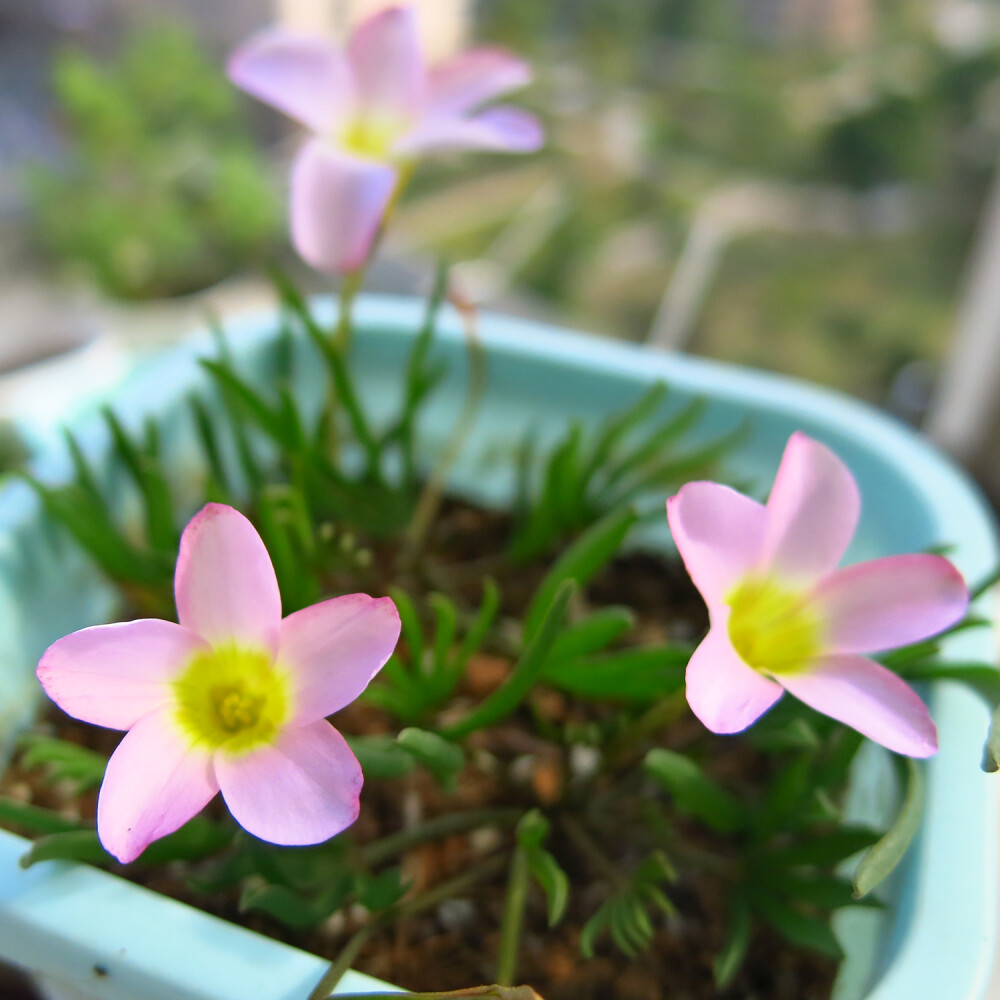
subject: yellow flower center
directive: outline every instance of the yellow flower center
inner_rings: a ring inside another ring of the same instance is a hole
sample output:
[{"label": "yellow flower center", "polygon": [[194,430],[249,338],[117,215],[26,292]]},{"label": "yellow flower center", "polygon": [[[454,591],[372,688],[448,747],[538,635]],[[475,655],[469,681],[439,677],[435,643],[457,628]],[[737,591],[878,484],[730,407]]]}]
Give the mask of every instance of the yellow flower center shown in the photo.
[{"label": "yellow flower center", "polygon": [[814,606],[799,593],[793,592],[771,578],[747,577],[734,588],[727,599],[730,609],[728,628],[731,642],[743,661],[758,671],[773,674],[795,672],[803,669],[820,653],[822,646],[822,624]]},{"label": "yellow flower center", "polygon": [[402,130],[401,122],[391,117],[368,114],[354,116],[348,120],[340,135],[340,143],[343,148],[357,156],[369,159],[382,160],[388,159],[393,142]]},{"label": "yellow flower center", "polygon": [[235,756],[272,742],[291,715],[291,694],[288,676],[277,668],[269,652],[230,645],[216,648],[196,655],[173,683],[177,722],[193,743],[214,750],[222,748]]}]

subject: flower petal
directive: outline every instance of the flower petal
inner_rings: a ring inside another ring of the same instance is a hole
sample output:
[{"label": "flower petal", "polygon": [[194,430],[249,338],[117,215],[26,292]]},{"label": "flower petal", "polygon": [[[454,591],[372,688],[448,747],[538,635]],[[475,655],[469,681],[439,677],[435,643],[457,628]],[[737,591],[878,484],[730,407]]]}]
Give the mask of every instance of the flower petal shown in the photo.
[{"label": "flower petal", "polygon": [[800,432],[795,432],[788,441],[767,505],[767,530],[762,552],[761,568],[766,571],[772,567],[798,580],[813,580],[833,570],[843,555],[854,533],[860,512],[860,496],[855,480],[846,466],[830,449]]},{"label": "flower petal", "polygon": [[414,115],[422,105],[426,80],[426,72],[415,13],[410,6],[388,7],[370,17],[358,26],[349,40],[347,56],[355,82],[358,105],[361,110],[387,116],[394,119],[405,119]]},{"label": "flower petal", "polygon": [[728,487],[709,482],[693,482],[683,486],[676,495],[667,501],[667,516],[673,538],[690,576],[710,607],[721,604],[732,586],[754,566],[758,559],[766,525],[766,514],[764,506]]},{"label": "flower petal", "polygon": [[781,682],[790,693],[816,710],[850,726],[869,738],[898,753],[914,757],[929,757],[938,749],[936,728],[925,705],[913,689],[898,676],[876,662],[860,656],[838,655],[820,659],[807,671],[782,675]]},{"label": "flower petal", "polygon": [[353,101],[353,85],[349,68],[343,54],[328,40],[271,27],[255,35],[237,49],[229,58],[227,69],[230,80],[246,92],[279,110],[319,133],[329,132],[348,111]]},{"label": "flower petal", "polygon": [[426,103],[428,115],[447,117],[462,116],[488,101],[529,84],[533,77],[532,69],[527,62],[500,48],[482,47],[468,50],[432,67],[428,75]]},{"label": "flower petal", "polygon": [[292,726],[311,722],[336,712],[357,698],[391,655],[400,634],[400,620],[393,601],[389,597],[376,599],[364,594],[351,594],[325,601],[289,615],[281,624],[278,659],[292,673],[297,709]]},{"label": "flower petal", "polygon": [[286,730],[274,745],[239,757],[231,757],[222,752],[216,754],[215,769],[226,802],[234,817],[251,834],[269,842],[287,845],[307,845],[325,841],[352,824],[357,819],[363,776],[359,763],[338,731],[323,719],[305,726]]},{"label": "flower petal", "polygon": [[815,592],[815,598],[827,623],[825,645],[830,653],[860,653],[881,651],[923,640],[961,620],[969,604],[969,595],[962,576],[946,558],[927,554],[913,554],[878,559],[837,570],[822,582]]},{"label": "flower petal", "polygon": [[167,711],[158,711],[141,719],[125,736],[109,761],[99,796],[97,815],[98,832],[103,846],[123,863],[134,861],[150,842],[175,831],[200,811],[218,792],[209,754],[200,748],[193,748],[180,733]]},{"label": "flower petal", "polygon": [[129,729],[144,716],[168,704],[172,696],[168,682],[198,652],[207,648],[206,643],[191,631],[172,622],[156,619],[145,619],[88,628],[67,635],[50,646],[43,655],[37,669],[37,675],[48,696],[66,713],[85,722],[114,729]]},{"label": "flower petal", "polygon": [[746,729],[774,704],[782,695],[782,687],[745,664],[733,648],[724,628],[713,627],[691,657],[686,672],[686,692],[688,702],[693,712],[708,729],[717,733],[734,733]]},{"label": "flower petal", "polygon": [[393,150],[397,155],[406,156],[449,150],[487,150],[517,153],[535,152],[544,144],[544,133],[539,120],[529,113],[515,107],[499,106],[487,110],[472,118],[444,117],[428,116],[394,145]]},{"label": "flower petal", "polygon": [[175,597],[180,623],[215,645],[234,642],[241,646],[264,646],[275,649],[281,616],[280,593],[272,564],[263,542],[249,520],[232,507],[215,503],[206,505],[189,523],[182,536],[175,574]]},{"label": "flower petal", "polygon": [[314,140],[306,144],[294,163],[291,182],[291,221],[292,239],[297,251],[307,263],[321,271],[333,274],[353,272],[364,264],[383,218],[397,181],[396,171],[388,165],[347,155],[326,144]]}]

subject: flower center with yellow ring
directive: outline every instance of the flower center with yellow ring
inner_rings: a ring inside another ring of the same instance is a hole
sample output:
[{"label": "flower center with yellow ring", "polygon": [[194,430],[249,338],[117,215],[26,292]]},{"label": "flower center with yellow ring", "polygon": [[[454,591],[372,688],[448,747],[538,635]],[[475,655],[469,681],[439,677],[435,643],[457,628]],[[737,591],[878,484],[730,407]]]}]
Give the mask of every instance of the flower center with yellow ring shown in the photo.
[{"label": "flower center with yellow ring", "polygon": [[239,755],[272,742],[291,715],[291,695],[288,675],[277,669],[270,652],[231,645],[196,654],[184,670],[173,682],[177,722],[193,744],[214,750],[224,748],[227,753]]},{"label": "flower center with yellow ring", "polygon": [[730,640],[743,661],[760,672],[776,674],[800,671],[808,665],[822,650],[822,624],[814,606],[801,594],[788,589],[774,579],[761,577],[747,577],[736,586],[727,598],[730,611],[728,626]]}]

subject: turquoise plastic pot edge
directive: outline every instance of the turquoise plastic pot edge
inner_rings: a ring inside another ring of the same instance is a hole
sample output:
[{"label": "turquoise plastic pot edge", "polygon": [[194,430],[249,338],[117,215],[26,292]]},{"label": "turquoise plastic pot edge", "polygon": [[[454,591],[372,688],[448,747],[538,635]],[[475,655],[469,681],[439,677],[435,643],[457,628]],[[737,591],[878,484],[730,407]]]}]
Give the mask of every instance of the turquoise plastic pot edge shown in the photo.
[{"label": "turquoise plastic pot edge", "polygon": [[[484,315],[479,332],[491,351],[491,391],[503,396],[508,409],[518,406],[555,417],[564,412],[586,413],[624,406],[642,386],[664,379],[677,393],[702,393],[713,401],[709,423],[724,428],[750,411],[754,430],[740,472],[768,481],[790,431],[800,428],[832,445],[856,473],[866,503],[858,540],[847,560],[952,542],[951,556],[971,582],[987,574],[998,561],[998,549],[991,514],[965,476],[913,434],[872,409],[822,389],[783,378],[588,337],[516,319]],[[942,750],[929,764],[927,817],[899,898],[896,918],[881,955],[882,975],[866,993],[867,968],[842,982],[838,996],[891,1000],[924,996],[964,1000],[982,1000],[996,938],[996,871],[997,781],[977,768],[988,719],[982,706],[966,691],[942,684],[935,692],[932,708],[942,734]],[[323,968],[319,960],[249,934],[257,955],[275,954],[265,962],[251,956],[245,932],[156,897],[140,903],[137,888],[89,868],[47,864],[23,873],[15,867],[24,842],[0,834],[0,956],[19,959],[8,951],[28,922],[38,942],[80,932],[70,981],[90,972],[99,997],[224,997],[214,979],[223,954],[251,963],[233,997],[251,994],[258,1000],[301,997]],[[195,357],[206,349],[202,338],[139,370],[114,397],[120,412],[158,411],[192,381]],[[358,305],[358,360],[377,367],[385,355],[393,355],[422,316],[422,306],[414,301],[368,298]],[[141,922],[131,920],[134,943],[121,958],[121,976],[98,977],[93,968],[94,899],[144,914]],[[252,350],[273,328],[273,313],[244,317],[229,327],[237,350]],[[121,992],[116,988],[128,977],[148,975],[140,958],[185,981],[188,992],[162,992],[146,980]],[[0,532],[31,513],[34,501],[22,490],[8,490],[0,499]],[[956,659],[993,659],[990,638],[969,633],[955,637],[949,648]],[[143,953],[151,943],[183,940],[187,934],[194,949],[181,961]],[[447,316],[441,327],[441,343],[461,366],[461,330],[454,316]],[[55,448],[42,461],[52,471],[66,463]],[[159,910],[171,929],[153,933],[150,923]],[[22,949],[21,964],[39,969],[32,955]],[[10,617],[0,593],[0,624]],[[24,944],[42,959],[46,947]],[[46,439],[52,428],[35,428]]]}]

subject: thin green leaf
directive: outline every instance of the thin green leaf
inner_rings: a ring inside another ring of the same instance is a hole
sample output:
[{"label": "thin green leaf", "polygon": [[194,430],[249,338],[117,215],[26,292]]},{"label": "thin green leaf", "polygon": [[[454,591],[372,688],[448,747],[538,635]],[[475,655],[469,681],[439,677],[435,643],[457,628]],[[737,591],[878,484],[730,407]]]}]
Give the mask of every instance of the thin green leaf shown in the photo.
[{"label": "thin green leaf", "polygon": [[550,661],[544,666],[543,677],[546,683],[579,697],[641,703],[646,703],[660,699],[680,688],[683,684],[685,668],[692,650],[687,646],[662,646],[658,647],[635,647],[595,656],[583,657],[573,660]]},{"label": "thin green leaf", "polygon": [[33,833],[51,834],[68,832],[81,829],[81,821],[65,817],[53,810],[37,806],[6,797],[0,797],[0,823],[15,825]]},{"label": "thin green leaf", "polygon": [[551,604],[554,594],[565,581],[574,580],[581,587],[618,552],[626,536],[638,518],[635,510],[630,507],[623,507],[609,513],[592,526],[565,551],[552,567],[540,585],[525,616],[524,627],[526,641],[530,641],[540,628],[542,619]]},{"label": "thin green leaf", "polygon": [[494,724],[514,711],[539,677],[551,650],[556,637],[562,627],[569,602],[576,589],[576,583],[571,579],[563,579],[553,594],[537,629],[511,674],[501,686],[487,697],[474,709],[459,722],[445,729],[443,733],[448,739],[459,740],[477,730]]},{"label": "thin green leaf", "polygon": [[749,945],[752,927],[751,911],[746,899],[735,893],[729,900],[729,919],[725,943],[713,960],[713,975],[717,987],[721,990],[729,986],[743,965]]},{"label": "thin green leaf", "polygon": [[744,810],[737,800],[705,775],[695,762],[681,754],[657,747],[647,754],[644,763],[645,770],[666,790],[672,795],[678,808],[700,820],[713,829],[725,833],[733,833],[745,827],[747,818]]},{"label": "thin green leaf", "polygon": [[349,746],[357,758],[364,774],[367,778],[387,779],[400,777],[412,771],[415,761],[414,755],[403,749],[389,736],[370,736],[368,737],[346,737]]},{"label": "thin green leaf", "polygon": [[27,868],[41,861],[54,860],[70,860],[96,864],[106,864],[114,860],[102,847],[95,830],[87,829],[80,829],[70,831],[53,833],[42,837],[32,843],[28,851],[18,860],[21,868]]},{"label": "thin green leaf", "polygon": [[465,764],[465,757],[461,747],[435,733],[410,727],[401,731],[397,738],[398,745],[432,773],[447,790],[454,787],[456,776]]},{"label": "thin green leaf", "polygon": [[783,937],[796,946],[816,951],[836,960],[843,959],[843,950],[827,921],[803,914],[778,898],[766,893],[753,897],[753,906],[773,928]]},{"label": "thin green leaf", "polygon": [[854,892],[856,898],[863,898],[894,871],[904,857],[918,830],[923,816],[925,794],[924,775],[920,764],[909,757],[900,769],[906,773],[906,793],[900,810],[893,825],[862,859],[854,876]]}]

